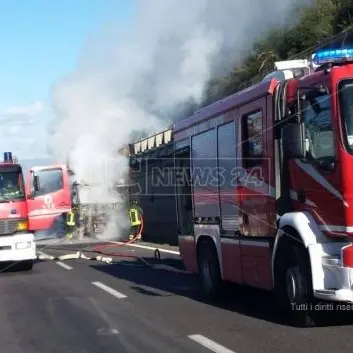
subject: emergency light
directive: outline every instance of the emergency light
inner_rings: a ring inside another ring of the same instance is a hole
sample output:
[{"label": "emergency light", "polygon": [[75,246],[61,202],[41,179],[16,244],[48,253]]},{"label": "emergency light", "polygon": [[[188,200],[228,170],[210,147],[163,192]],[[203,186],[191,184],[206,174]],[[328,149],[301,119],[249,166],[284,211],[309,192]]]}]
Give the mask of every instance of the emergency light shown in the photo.
[{"label": "emergency light", "polygon": [[328,49],[316,52],[314,55],[313,60],[314,64],[318,65],[322,65],[326,63],[331,63],[338,62],[353,61],[353,48],[349,48],[351,49]]}]

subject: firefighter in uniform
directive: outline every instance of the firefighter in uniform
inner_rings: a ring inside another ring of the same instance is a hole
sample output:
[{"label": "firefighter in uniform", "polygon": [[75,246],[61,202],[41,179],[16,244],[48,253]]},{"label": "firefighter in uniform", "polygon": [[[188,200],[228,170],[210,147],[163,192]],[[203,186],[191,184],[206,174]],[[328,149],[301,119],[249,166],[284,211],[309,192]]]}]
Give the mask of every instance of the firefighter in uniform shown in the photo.
[{"label": "firefighter in uniform", "polygon": [[135,238],[135,236],[137,240],[141,240],[141,234],[136,235],[142,223],[142,217],[143,213],[142,210],[137,201],[132,201],[131,207],[130,207],[129,211],[129,215],[131,227],[130,235],[129,239],[131,240]]},{"label": "firefighter in uniform", "polygon": [[73,211],[69,211],[67,214],[67,218],[66,223],[67,227],[67,231],[66,235],[68,239],[72,239],[73,235],[73,233],[75,226],[75,215]]},{"label": "firefighter in uniform", "polygon": [[77,225],[78,227],[79,225],[79,205],[78,192],[78,188],[77,190],[78,185],[75,181],[74,183],[70,185],[71,193],[72,209],[66,215],[66,235],[68,239],[72,239],[73,237],[73,233]]}]

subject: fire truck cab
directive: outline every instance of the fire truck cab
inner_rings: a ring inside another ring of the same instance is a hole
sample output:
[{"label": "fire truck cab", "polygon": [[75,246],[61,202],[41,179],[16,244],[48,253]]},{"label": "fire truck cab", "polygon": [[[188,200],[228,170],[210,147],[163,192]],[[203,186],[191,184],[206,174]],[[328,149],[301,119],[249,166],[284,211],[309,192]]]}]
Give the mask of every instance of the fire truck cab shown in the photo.
[{"label": "fire truck cab", "polygon": [[57,236],[64,235],[64,229],[66,221],[66,214],[70,211],[72,206],[70,173],[68,167],[64,164],[44,166],[30,168],[27,175],[26,190],[28,210],[29,227],[32,231],[37,232],[51,233]]},{"label": "fire truck cab", "polygon": [[318,51],[311,60],[278,62],[276,71],[257,84],[202,109],[191,116],[174,124],[176,185],[179,231],[179,248],[185,265],[189,271],[199,273],[204,290],[212,299],[218,296],[222,280],[275,291],[280,307],[301,325],[312,325],[315,321],[314,303],[320,300],[353,303],[353,55],[353,49]]}]

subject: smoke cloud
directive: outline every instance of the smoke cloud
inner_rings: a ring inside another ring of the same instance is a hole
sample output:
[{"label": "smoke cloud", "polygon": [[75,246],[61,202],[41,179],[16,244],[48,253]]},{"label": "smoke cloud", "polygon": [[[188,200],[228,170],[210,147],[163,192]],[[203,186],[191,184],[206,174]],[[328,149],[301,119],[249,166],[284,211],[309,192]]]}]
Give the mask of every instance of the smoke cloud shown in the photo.
[{"label": "smoke cloud", "polygon": [[[148,134],[167,129],[184,102],[200,103],[205,84],[212,76],[226,73],[235,61],[243,57],[250,49],[253,44],[270,26],[287,23],[294,5],[292,0],[221,0],[140,0],[137,4],[132,22],[128,28],[114,28],[109,34],[105,33],[88,43],[74,72],[57,84],[52,90],[53,105],[57,118],[56,125],[52,128],[51,151],[55,159],[70,162],[79,179],[95,184],[85,193],[86,203],[121,201],[118,195],[113,196],[106,191],[127,171],[128,159],[117,154],[118,148],[130,142],[131,136],[138,133]],[[122,224],[127,225],[127,218],[121,213],[118,220],[113,222],[118,228],[108,227],[112,238],[119,238]],[[308,4],[310,0],[300,0],[295,3]]]}]

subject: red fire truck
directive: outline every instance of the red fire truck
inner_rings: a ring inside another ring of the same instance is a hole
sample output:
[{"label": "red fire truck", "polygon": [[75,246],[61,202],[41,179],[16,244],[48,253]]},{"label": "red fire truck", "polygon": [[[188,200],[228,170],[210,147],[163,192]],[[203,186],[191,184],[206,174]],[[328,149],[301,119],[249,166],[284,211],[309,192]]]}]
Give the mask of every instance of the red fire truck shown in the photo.
[{"label": "red fire truck", "polygon": [[217,298],[223,280],[274,291],[278,296],[280,306],[301,324],[314,324],[315,302],[321,300],[339,303],[353,303],[353,61],[353,49],[319,51],[311,60],[276,62],[277,70],[259,83],[202,109],[191,116],[174,124],[175,158],[175,170],[184,170],[176,176],[179,234],[179,245],[182,258],[188,270],[199,274],[205,292],[212,298]]}]

